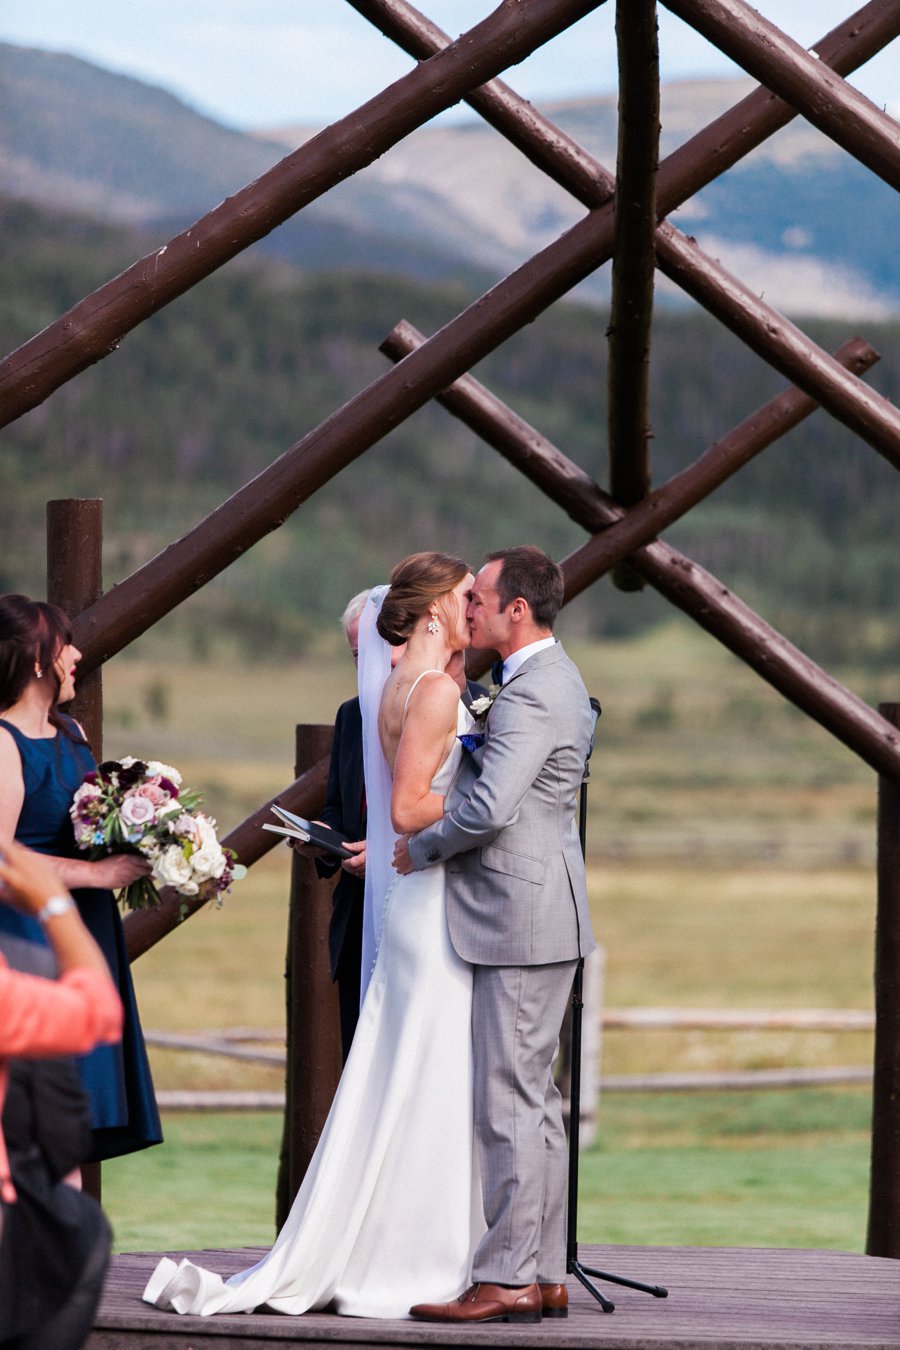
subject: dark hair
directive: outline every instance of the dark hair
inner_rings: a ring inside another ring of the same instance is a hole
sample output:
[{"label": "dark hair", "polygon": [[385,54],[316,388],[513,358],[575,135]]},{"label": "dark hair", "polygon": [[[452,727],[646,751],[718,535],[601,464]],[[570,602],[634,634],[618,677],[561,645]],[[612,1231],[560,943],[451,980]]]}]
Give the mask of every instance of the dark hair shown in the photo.
[{"label": "dark hair", "polygon": [[499,608],[502,613],[518,596],[527,601],[537,626],[551,630],[564,598],[564,582],[562,570],[556,562],[536,547],[527,545],[500,550],[487,555],[487,562],[498,561],[502,564],[497,583]]},{"label": "dark hair", "polygon": [[53,665],[61,649],[72,641],[72,625],[66,613],[57,606],[46,602],[34,601],[21,594],[0,595],[0,712],[7,710],[18,701],[35,675],[35,665],[41,670],[53,693],[49,717],[50,723],[66,734],[72,735],[58,711],[60,680]]},{"label": "dark hair", "polygon": [[422,552],[408,556],[395,566],[390,577],[390,588],[385,596],[376,624],[379,634],[392,646],[399,646],[408,639],[421,616],[439,599],[451,591],[470,571],[469,565],[460,558],[436,552]]}]

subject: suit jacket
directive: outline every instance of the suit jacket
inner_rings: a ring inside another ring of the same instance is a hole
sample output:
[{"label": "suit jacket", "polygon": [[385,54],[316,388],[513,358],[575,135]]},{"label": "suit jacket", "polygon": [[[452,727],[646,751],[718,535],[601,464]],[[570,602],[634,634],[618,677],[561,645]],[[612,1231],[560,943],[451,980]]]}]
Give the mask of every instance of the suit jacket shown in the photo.
[{"label": "suit jacket", "polygon": [[465,753],[442,819],[411,838],[410,853],[416,869],[445,862],[447,922],[454,947],[463,960],[483,965],[530,965],[572,960],[595,948],[588,909],[584,866],[577,826],[578,798],[589,747],[593,719],[588,697],[579,673],[558,643],[531,656],[502,688],[486,718],[484,745],[471,754]]},{"label": "suit jacket", "polygon": [[[325,806],[321,818],[326,824],[342,832],[354,841],[365,838],[366,830],[362,744],[362,725],[359,698],[354,698],[342,704],[336,715]],[[362,923],[364,881],[351,876],[342,869],[332,896],[332,915],[329,927],[329,952],[332,976],[336,977],[342,950],[351,925]],[[316,860],[316,869],[321,877],[331,877],[341,864],[337,858],[321,858]]]}]

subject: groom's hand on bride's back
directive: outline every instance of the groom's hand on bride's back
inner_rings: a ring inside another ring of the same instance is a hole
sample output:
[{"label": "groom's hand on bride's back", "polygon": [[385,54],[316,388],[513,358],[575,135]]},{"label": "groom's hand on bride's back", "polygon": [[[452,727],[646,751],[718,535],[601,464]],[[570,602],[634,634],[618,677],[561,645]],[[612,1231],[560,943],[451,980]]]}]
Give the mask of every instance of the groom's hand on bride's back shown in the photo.
[{"label": "groom's hand on bride's back", "polygon": [[409,850],[410,834],[403,834],[397,840],[393,857],[393,867],[399,874],[404,875],[411,873],[414,869]]}]

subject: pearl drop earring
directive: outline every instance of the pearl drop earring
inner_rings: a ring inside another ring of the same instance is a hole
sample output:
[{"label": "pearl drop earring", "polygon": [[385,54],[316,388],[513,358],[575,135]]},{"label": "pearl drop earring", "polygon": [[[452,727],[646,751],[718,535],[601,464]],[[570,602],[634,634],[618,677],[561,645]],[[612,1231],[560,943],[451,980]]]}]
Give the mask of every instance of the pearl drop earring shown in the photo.
[{"label": "pearl drop earring", "polygon": [[436,612],[432,611],[430,616],[430,620],[427,626],[427,630],[430,634],[435,635],[440,632],[440,626]]}]

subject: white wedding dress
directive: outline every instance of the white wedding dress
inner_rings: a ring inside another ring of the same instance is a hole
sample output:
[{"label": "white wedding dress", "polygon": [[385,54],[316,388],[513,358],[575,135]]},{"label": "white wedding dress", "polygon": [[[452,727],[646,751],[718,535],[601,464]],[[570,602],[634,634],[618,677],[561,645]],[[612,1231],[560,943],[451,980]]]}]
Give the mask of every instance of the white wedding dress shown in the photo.
[{"label": "white wedding dress", "polygon": [[[145,1290],[143,1299],[163,1309],[201,1315],[252,1310],[263,1305],[289,1315],[328,1308],[340,1314],[382,1318],[405,1318],[412,1303],[452,1300],[468,1285],[472,1255],[485,1228],[473,1133],[471,1026],[472,969],[457,956],[450,942],[445,911],[442,866],[394,878],[387,897],[377,956],[349,1056],[320,1141],[284,1227],[269,1253],[256,1265],[227,1279],[185,1260],[161,1259]],[[461,749],[458,740],[433,780],[433,791],[445,794],[457,770]],[[460,703],[459,731],[468,730],[471,718]]]}]

